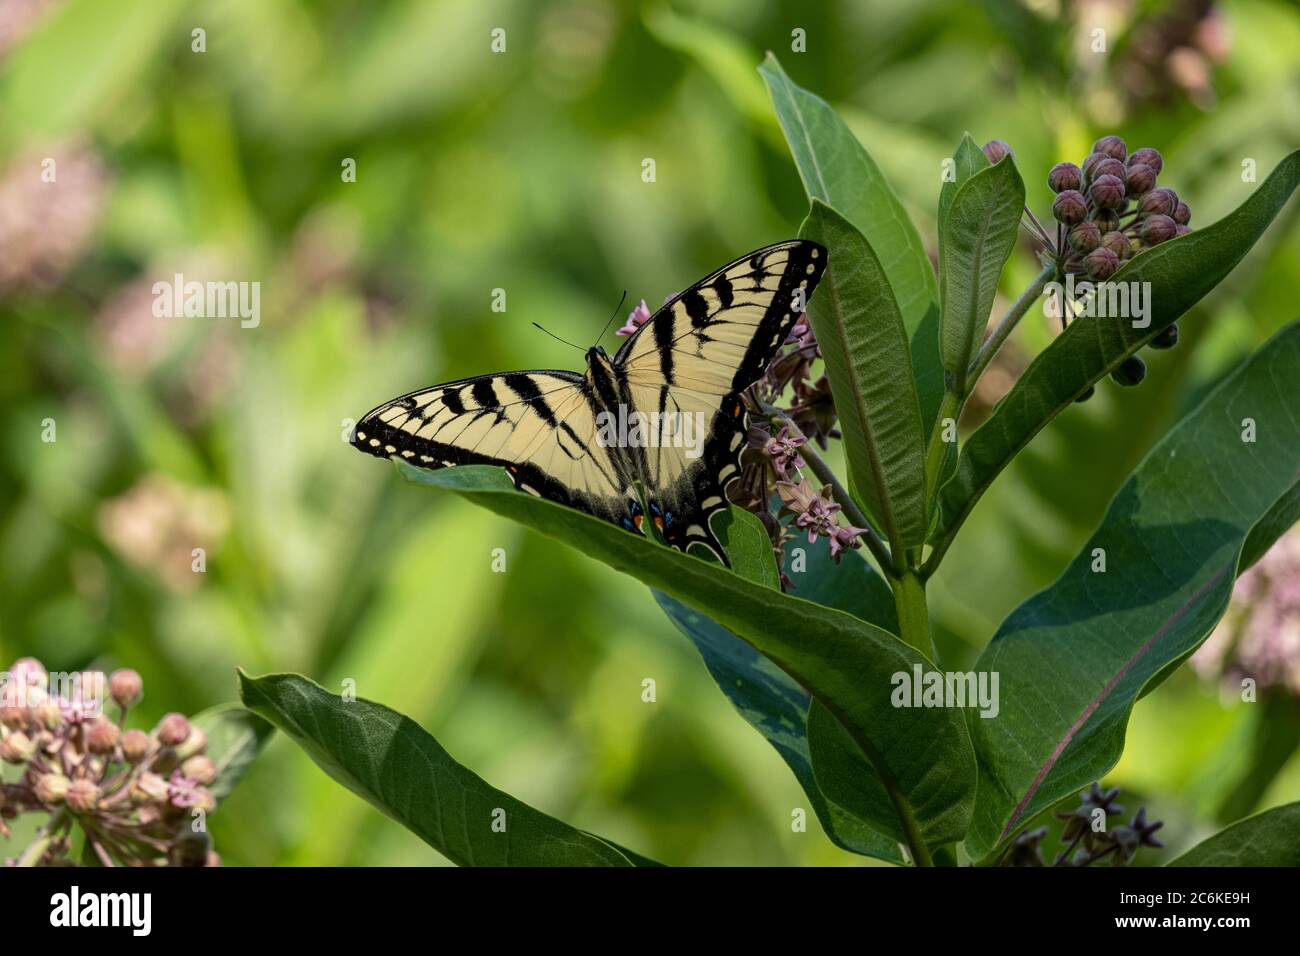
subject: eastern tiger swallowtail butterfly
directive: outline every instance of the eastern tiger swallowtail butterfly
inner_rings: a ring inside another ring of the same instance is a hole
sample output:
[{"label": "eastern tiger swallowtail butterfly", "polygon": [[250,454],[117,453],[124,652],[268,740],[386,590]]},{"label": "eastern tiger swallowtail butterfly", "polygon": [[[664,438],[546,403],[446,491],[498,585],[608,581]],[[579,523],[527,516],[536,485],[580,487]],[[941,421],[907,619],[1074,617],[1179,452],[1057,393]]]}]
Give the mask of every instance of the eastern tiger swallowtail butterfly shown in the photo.
[{"label": "eastern tiger swallowtail butterfly", "polygon": [[357,422],[351,442],[360,451],[430,469],[477,463],[503,466],[518,489],[596,516],[639,535],[648,516],[670,546],[684,552],[692,545],[704,546],[724,564],[730,563],[709,522],[714,514],[727,508],[726,486],[740,475],[739,457],[746,441],[747,418],[740,394],[763,375],[817,286],[828,261],[824,246],[796,239],[762,248],[718,270],[669,300],[625,341],[612,360],[598,344],[586,352],[587,372],[541,370],[482,375],[415,391],[378,406]]}]

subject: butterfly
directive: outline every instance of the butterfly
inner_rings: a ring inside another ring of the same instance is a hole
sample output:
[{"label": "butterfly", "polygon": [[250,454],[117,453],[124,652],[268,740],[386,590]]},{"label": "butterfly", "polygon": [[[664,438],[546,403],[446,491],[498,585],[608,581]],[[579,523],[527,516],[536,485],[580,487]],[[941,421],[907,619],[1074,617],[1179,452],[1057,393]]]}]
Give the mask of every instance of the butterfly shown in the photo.
[{"label": "butterfly", "polygon": [[724,548],[710,526],[710,518],[728,507],[725,487],[740,476],[740,459],[749,427],[741,393],[760,379],[803,312],[827,265],[827,249],[811,241],[793,240],[765,247],[727,265],[669,299],[627,339],[612,358],[597,344],[586,352],[586,373],[557,370],[520,371],[476,376],[411,392],[376,407],[356,422],[351,443],[362,452],[432,470],[474,463],[503,466],[518,490],[588,513],[639,535],[650,520],[667,544],[683,552],[698,545],[729,567]]}]

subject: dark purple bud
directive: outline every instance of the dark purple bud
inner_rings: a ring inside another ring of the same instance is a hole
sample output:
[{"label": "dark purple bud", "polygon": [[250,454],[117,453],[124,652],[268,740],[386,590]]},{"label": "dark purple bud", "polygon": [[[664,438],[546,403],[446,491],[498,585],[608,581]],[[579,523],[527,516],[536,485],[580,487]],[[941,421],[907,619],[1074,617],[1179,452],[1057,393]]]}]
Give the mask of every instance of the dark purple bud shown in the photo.
[{"label": "dark purple bud", "polygon": [[1082,166],[1082,173],[1085,181],[1090,180],[1093,176],[1096,165],[1102,161],[1108,158],[1105,154],[1097,152],[1092,152],[1085,160]]},{"label": "dark purple bud", "polygon": [[1093,146],[1093,151],[1107,155],[1121,161],[1125,159],[1127,152],[1127,147],[1123,140],[1117,135],[1108,135],[1098,140]]},{"label": "dark purple bud", "polygon": [[1123,180],[1116,176],[1107,174],[1098,176],[1091,185],[1088,196],[1092,204],[1099,209],[1118,209],[1123,206],[1126,194]]},{"label": "dark purple bud", "polygon": [[1084,263],[1088,276],[1093,279],[1100,280],[1108,279],[1118,268],[1120,263],[1119,256],[1110,249],[1104,246],[1100,246],[1084,257]]},{"label": "dark purple bud", "polygon": [[1078,190],[1082,182],[1082,172],[1074,163],[1063,162],[1055,165],[1049,173],[1048,184],[1052,191],[1057,193],[1067,190]]},{"label": "dark purple bud", "polygon": [[1185,202],[1179,201],[1172,215],[1173,220],[1180,225],[1189,225],[1190,219],[1190,209]]},{"label": "dark purple bud", "polygon": [[1129,166],[1144,165],[1150,168],[1158,175],[1163,170],[1163,160],[1160,153],[1153,148],[1145,147],[1137,150],[1128,157]]},{"label": "dark purple bud", "polygon": [[1147,374],[1147,368],[1145,363],[1138,355],[1131,355],[1111,373],[1112,380],[1123,387],[1132,387],[1140,384]]},{"label": "dark purple bud", "polygon": [[1101,243],[1102,233],[1095,223],[1084,221],[1075,225],[1069,230],[1068,239],[1071,248],[1080,255],[1085,255],[1098,247]]},{"label": "dark purple bud", "polygon": [[1135,196],[1139,196],[1154,188],[1157,180],[1157,175],[1152,168],[1141,164],[1129,166],[1125,180],[1127,194]]},{"label": "dark purple bud", "polygon": [[1102,234],[1113,231],[1117,231],[1119,228],[1120,215],[1118,211],[1106,209],[1095,209],[1092,215],[1091,219],[1096,225]]},{"label": "dark purple bud", "polygon": [[1123,162],[1110,157],[1106,157],[1099,161],[1094,167],[1092,171],[1091,181],[1095,181],[1103,175],[1115,176],[1123,181],[1128,173]]},{"label": "dark purple bud", "polygon": [[1167,327],[1154,337],[1149,343],[1152,348],[1162,350],[1174,347],[1179,342],[1179,329],[1177,321]]},{"label": "dark purple bud", "polygon": [[1089,385],[1075,400],[1076,403],[1082,403],[1092,398],[1095,393],[1095,386]]},{"label": "dark purple bud", "polygon": [[1176,234],[1176,224],[1170,216],[1156,214],[1146,217],[1142,222],[1140,229],[1141,238],[1149,245],[1155,245],[1173,238]]},{"label": "dark purple bud", "polygon": [[1172,190],[1166,187],[1161,187],[1152,190],[1145,194],[1140,201],[1139,208],[1140,213],[1146,215],[1156,214],[1160,215],[1171,216],[1176,209],[1178,202],[1177,194]]},{"label": "dark purple bud", "polygon": [[1014,156],[1014,153],[1009,144],[1002,140],[994,139],[986,143],[981,149],[991,164],[995,164],[1008,155]]},{"label": "dark purple bud", "polygon": [[1101,237],[1101,245],[1105,248],[1109,249],[1122,259],[1128,256],[1130,252],[1130,246],[1128,238],[1122,233],[1116,231],[1112,231],[1105,234]]},{"label": "dark purple bud", "polygon": [[1087,215],[1087,205],[1083,195],[1078,190],[1068,189],[1058,194],[1053,204],[1053,215],[1060,222],[1070,225],[1083,221]]},{"label": "dark purple bud", "polygon": [[1176,231],[1175,236],[1180,237],[1187,234],[1191,231],[1189,226],[1180,224],[1176,226]]}]

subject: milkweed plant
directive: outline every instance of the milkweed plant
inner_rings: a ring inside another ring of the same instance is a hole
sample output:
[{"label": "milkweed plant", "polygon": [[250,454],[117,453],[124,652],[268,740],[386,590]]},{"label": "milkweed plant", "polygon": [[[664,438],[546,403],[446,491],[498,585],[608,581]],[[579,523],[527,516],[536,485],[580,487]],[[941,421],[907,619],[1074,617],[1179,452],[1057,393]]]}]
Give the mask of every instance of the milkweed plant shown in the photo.
[{"label": "milkweed plant", "polygon": [[[1288,325],[1223,379],[1165,434],[1117,492],[1093,534],[1052,584],[1025,599],[997,628],[969,670],[946,670],[933,641],[927,587],[952,548],[981,548],[960,533],[982,496],[1038,433],[1104,388],[1141,388],[1150,351],[1178,345],[1178,320],[1234,269],[1284,207],[1300,179],[1300,153],[1291,153],[1233,212],[1206,226],[1178,195],[1180,171],[1154,147],[1103,135],[1087,153],[1038,171],[1054,195],[1050,209],[1030,209],[1013,144],[964,138],[937,173],[938,268],[869,154],[827,102],[795,85],[771,56],[760,68],[810,203],[799,233],[828,249],[828,271],[766,375],[744,394],[750,428],[729,510],[713,520],[731,569],[514,489],[502,471],[484,465],[427,472],[397,462],[405,478],[464,497],[644,581],[668,618],[694,644],[723,693],[786,762],[807,795],[807,806],[834,844],[853,853],[898,864],[1085,866],[1142,862],[1169,832],[1101,781],[1120,758],[1133,705],[1214,636],[1213,652],[1197,658],[1245,702],[1264,701],[1259,660],[1290,660],[1291,675],[1264,674],[1273,688],[1295,687],[1294,660],[1256,636],[1268,613],[1276,633],[1298,633],[1279,596],[1254,613],[1241,600],[1285,591],[1264,570],[1290,565],[1268,554],[1300,516],[1300,421],[1295,401],[1300,372],[1300,323]],[[489,786],[410,720],[378,703],[327,691],[299,675],[240,676],[243,704],[297,741],[327,773],[398,820],[454,862],[473,865],[653,865],[635,850],[570,826]],[[1248,816],[1253,800],[1220,832],[1173,861],[1185,865],[1300,863],[1300,803]],[[1057,333],[967,429],[980,383],[1001,362],[1009,336],[1032,310],[1045,310]],[[1005,266],[1025,245],[1038,262],[1034,279],[994,317]],[[619,332],[630,335],[651,313],[642,301]]]}]

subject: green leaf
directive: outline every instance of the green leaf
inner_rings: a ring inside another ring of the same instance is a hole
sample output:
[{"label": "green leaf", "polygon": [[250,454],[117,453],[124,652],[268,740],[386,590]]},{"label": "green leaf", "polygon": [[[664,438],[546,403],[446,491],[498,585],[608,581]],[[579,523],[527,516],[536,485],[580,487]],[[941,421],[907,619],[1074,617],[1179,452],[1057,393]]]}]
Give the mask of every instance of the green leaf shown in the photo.
[{"label": "green leaf", "polygon": [[742,509],[733,504],[726,513],[714,518],[715,529],[735,572],[748,580],[769,588],[780,589],[779,571],[775,562],[771,540],[766,529],[756,515]]},{"label": "green leaf", "polygon": [[1177,867],[1300,867],[1300,801],[1274,808],[1235,823],[1199,844],[1167,865]]},{"label": "green leaf", "polygon": [[871,246],[853,225],[833,209],[815,198],[799,234],[823,244],[829,251],[827,271],[807,310],[827,367],[842,430],[852,492],[898,550],[923,545],[926,533],[924,451],[921,416],[914,384],[907,336],[885,273]]},{"label": "green leaf", "polygon": [[230,794],[259,753],[274,729],[270,723],[241,706],[232,703],[215,706],[196,715],[192,722],[203,730],[207,737],[206,753],[216,766],[218,774],[213,784],[208,788],[219,802]]},{"label": "green leaf", "polygon": [[944,222],[952,201],[960,186],[973,175],[991,166],[983,151],[970,135],[966,132],[953,155],[953,179],[945,179],[941,187],[936,221],[940,224]]},{"label": "green leaf", "polygon": [[973,174],[952,193],[949,205],[939,222],[941,311],[940,340],[943,366],[958,392],[962,394],[969,365],[982,341],[1003,267],[1014,246],[1025,201],[1025,187],[1010,155],[994,165]]},{"label": "green leaf", "polygon": [[[1000,674],[1001,712],[997,718],[972,720],[981,771],[976,812],[967,846],[975,859],[990,853],[1037,812],[1099,778],[1118,761],[1132,705],[1196,649],[1225,611],[1247,538],[1262,546],[1256,527],[1282,529],[1300,517],[1300,417],[1295,410],[1295,383],[1300,377],[1300,323],[1290,324],[1209,395],[1158,444],[1115,496],[1098,530],[1056,582],[1012,612],[976,663],[977,670]],[[1255,422],[1257,441],[1243,442],[1243,421]],[[1290,501],[1289,521],[1282,521],[1274,503]]]},{"label": "green leaf", "polygon": [[[347,701],[297,674],[276,674],[254,679],[240,671],[241,696],[246,706],[271,722],[301,746],[322,770],[461,866],[630,866],[634,861],[609,842],[565,824],[496,789],[456,761],[419,725],[389,708],[361,699]],[[503,810],[505,830],[492,826],[502,820]]]},{"label": "green leaf", "polygon": [[983,425],[973,433],[962,452],[955,476],[941,489],[941,514],[937,535],[951,536],[996,476],[1047,423],[1071,405],[1082,392],[1178,318],[1219,283],[1245,255],[1282,208],[1300,181],[1300,150],[1286,157],[1257,191],[1232,213],[1213,225],[1140,253],[1113,275],[1111,282],[1150,282],[1151,325],[1137,330],[1126,320],[1078,317],[1029,367]]},{"label": "green leaf", "polygon": [[930,423],[937,412],[944,386],[938,351],[938,295],[935,274],[921,237],[871,156],[828,102],[792,83],[775,56],[770,53],[759,69],[767,83],[777,115],[809,199],[820,199],[853,224],[876,252],[891,285],[910,342],[913,368],[924,419]]},{"label": "green leaf", "polygon": [[[411,481],[455,492],[489,509],[567,543],[583,553],[624,572],[702,612],[751,644],[833,712],[881,774],[896,790],[902,813],[913,832],[931,816],[946,815],[952,806],[968,806],[974,785],[974,757],[963,715],[946,709],[894,708],[890,701],[892,675],[918,664],[931,670],[933,666],[918,652],[885,630],[848,615],[746,580],[716,564],[661,546],[584,513],[514,490],[502,470],[484,466],[467,466],[426,472],[398,460],[395,467]],[[912,803],[913,792],[928,798],[923,808]]]},{"label": "green leaf", "polygon": [[816,783],[805,727],[811,699],[803,688],[744,641],[703,614],[656,590],[653,595],[673,624],[695,644],[709,672],[742,718],[762,734],[788,765],[808,797],[821,824],[832,842],[848,851],[896,863],[904,861],[897,841],[862,823],[857,816],[828,800]]}]

